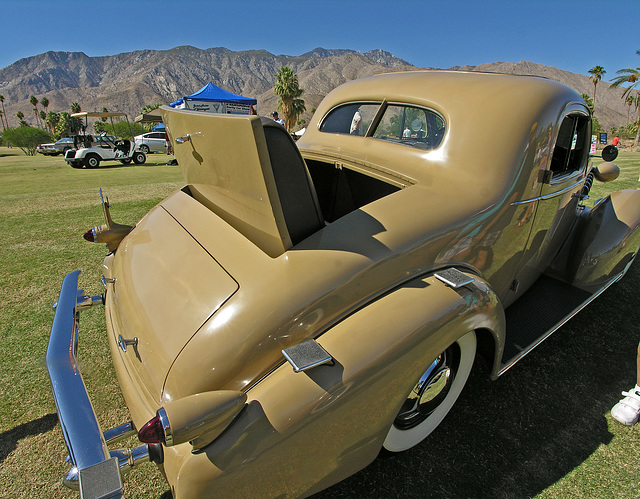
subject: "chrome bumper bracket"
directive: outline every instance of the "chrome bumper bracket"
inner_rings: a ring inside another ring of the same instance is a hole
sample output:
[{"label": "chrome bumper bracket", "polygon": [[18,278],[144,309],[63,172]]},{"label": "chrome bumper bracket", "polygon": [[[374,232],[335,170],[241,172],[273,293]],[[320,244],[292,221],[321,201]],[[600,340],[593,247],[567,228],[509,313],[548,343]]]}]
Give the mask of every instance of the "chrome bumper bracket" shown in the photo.
[{"label": "chrome bumper bracket", "polygon": [[122,485],[118,463],[118,459],[115,457],[83,469],[80,474],[80,493],[82,498],[114,498],[121,497],[122,493]]}]

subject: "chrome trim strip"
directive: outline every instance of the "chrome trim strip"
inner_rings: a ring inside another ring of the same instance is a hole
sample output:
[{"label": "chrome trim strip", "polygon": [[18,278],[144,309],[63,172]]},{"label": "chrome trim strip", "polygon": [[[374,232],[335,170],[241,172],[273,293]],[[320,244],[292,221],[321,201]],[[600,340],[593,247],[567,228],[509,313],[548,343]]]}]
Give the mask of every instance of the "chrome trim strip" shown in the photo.
[{"label": "chrome trim strip", "polygon": [[[95,476],[90,468],[106,461],[110,461],[117,466],[111,457],[87,393],[77,362],[78,328],[77,324],[78,312],[76,308],[78,298],[83,296],[83,290],[77,290],[79,271],[75,271],[68,274],[63,281],[52,327],[46,358],[47,367],[51,381],[53,394],[61,427],[72,461],[79,471],[81,490],[83,473],[89,478]],[[121,497],[122,491],[119,473],[109,473],[107,488],[117,493],[111,497]]]},{"label": "chrome trim strip", "polygon": [[583,178],[577,182],[565,188],[558,191],[533,198],[527,200],[517,201],[510,203],[510,206],[515,206],[525,204],[542,200],[546,200],[563,194],[573,189],[583,183]]},{"label": "chrome trim strip", "polygon": [[593,294],[584,302],[578,307],[568,314],[564,319],[542,336],[535,342],[517,356],[513,358],[498,371],[496,378],[499,377],[516,364],[520,360],[528,354],[539,345],[576,315],[605,291],[612,285],[618,281],[624,276],[625,270],[612,279],[601,289]]},{"label": "chrome trim strip", "polygon": [[157,412],[163,429],[165,440],[165,446],[172,446],[174,441],[173,436],[168,418],[165,410],[162,406]]}]

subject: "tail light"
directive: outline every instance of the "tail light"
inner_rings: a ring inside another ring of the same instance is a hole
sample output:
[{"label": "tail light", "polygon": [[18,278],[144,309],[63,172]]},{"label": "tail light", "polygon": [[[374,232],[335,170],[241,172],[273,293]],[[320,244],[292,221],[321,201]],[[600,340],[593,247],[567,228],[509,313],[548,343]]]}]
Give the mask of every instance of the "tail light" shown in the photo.
[{"label": "tail light", "polygon": [[196,450],[209,444],[223,432],[242,410],[245,406],[247,396],[243,392],[228,390],[219,390],[192,395],[168,403],[157,411],[156,415],[139,430],[138,435],[139,440],[145,443],[160,443],[169,446],[190,442]]},{"label": "tail light", "polygon": [[151,444],[161,443],[167,445],[166,433],[170,434],[170,430],[164,409],[160,408],[157,415],[143,426],[138,432],[138,437],[141,442]]}]

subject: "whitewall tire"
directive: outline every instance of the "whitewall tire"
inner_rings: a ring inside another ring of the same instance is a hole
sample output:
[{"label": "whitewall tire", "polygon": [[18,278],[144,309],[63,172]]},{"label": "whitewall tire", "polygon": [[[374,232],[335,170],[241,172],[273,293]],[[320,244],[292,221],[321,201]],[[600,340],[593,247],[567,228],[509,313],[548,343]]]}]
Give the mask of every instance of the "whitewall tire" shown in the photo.
[{"label": "whitewall tire", "polygon": [[392,425],[383,444],[384,449],[393,452],[398,452],[406,450],[416,445],[426,438],[443,420],[455,403],[463,388],[471,371],[475,357],[476,349],[476,336],[472,330],[461,337],[435,359],[427,368],[409,394]]}]

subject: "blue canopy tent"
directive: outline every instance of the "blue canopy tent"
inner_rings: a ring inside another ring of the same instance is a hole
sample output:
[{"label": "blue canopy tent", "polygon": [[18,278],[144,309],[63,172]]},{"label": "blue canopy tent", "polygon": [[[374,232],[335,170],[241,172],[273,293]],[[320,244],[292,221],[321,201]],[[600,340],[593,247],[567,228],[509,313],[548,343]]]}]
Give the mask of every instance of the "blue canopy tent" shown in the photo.
[{"label": "blue canopy tent", "polygon": [[165,127],[164,123],[160,123],[152,127],[152,131],[165,131]]},{"label": "blue canopy tent", "polygon": [[182,107],[209,112],[215,112],[229,114],[250,114],[253,106],[257,105],[257,99],[246,97],[231,93],[209,82],[209,83],[194,93],[184,97],[170,104],[171,107]]}]

